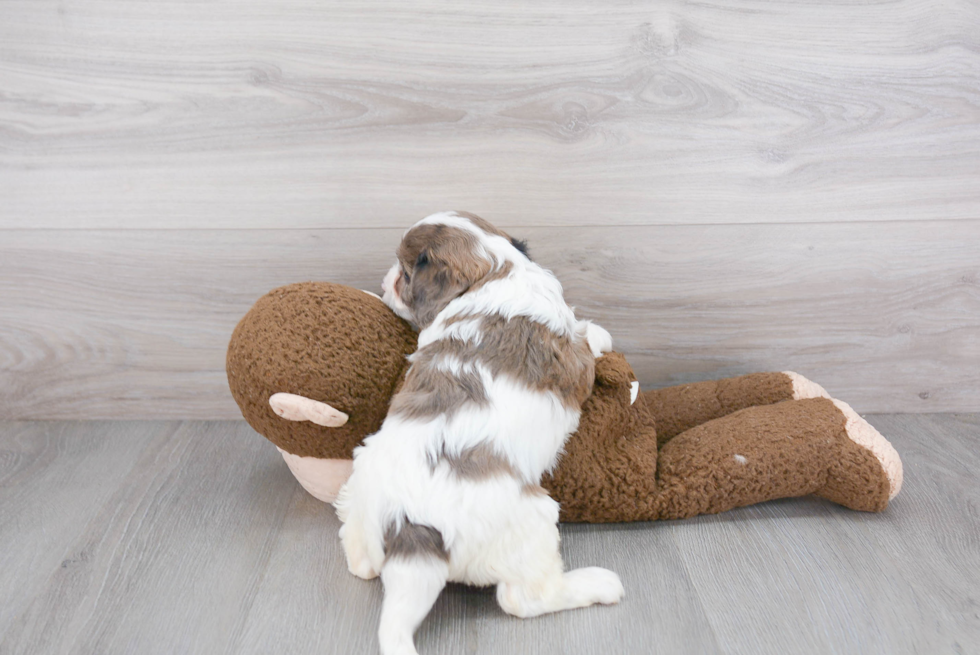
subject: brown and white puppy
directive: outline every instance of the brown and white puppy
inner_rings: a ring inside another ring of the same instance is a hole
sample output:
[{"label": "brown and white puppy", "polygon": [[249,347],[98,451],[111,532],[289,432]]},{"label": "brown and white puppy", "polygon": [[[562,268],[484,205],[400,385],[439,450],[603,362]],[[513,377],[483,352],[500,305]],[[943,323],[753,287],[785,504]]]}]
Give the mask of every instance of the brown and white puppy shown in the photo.
[{"label": "brown and white puppy", "polygon": [[393,399],[383,427],[354,452],[353,473],[336,501],[349,569],[363,579],[381,575],[385,590],[379,636],[382,653],[416,653],[411,637],[448,580],[497,587],[497,599],[504,611],[523,618],[594,603],[617,603],[624,591],[617,575],[596,567],[564,572],[558,548],[558,505],[538,486],[543,473],[554,467],[566,438],[577,428],[582,404],[592,389],[595,357],[612,348],[608,332],[576,318],[563,299],[561,286],[553,274],[528,259],[524,246],[477,216],[449,211],[427,217],[408,231],[397,251],[398,260],[384,280],[384,299],[397,313],[420,327],[419,346],[400,392]]}]

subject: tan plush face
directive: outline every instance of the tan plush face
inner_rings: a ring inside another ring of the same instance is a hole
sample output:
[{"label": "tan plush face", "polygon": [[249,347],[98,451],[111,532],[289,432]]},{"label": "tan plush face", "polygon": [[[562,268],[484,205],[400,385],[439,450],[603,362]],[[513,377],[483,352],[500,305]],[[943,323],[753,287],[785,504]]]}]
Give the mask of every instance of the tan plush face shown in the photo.
[{"label": "tan plush face", "polygon": [[[422,328],[426,327],[449,302],[485,280],[494,268],[492,258],[482,245],[480,235],[469,230],[443,224],[419,224],[407,232],[397,250],[397,261],[389,271],[383,283],[384,301],[400,316]],[[506,234],[476,216],[457,212],[458,216],[468,219],[479,231],[511,239]]]}]

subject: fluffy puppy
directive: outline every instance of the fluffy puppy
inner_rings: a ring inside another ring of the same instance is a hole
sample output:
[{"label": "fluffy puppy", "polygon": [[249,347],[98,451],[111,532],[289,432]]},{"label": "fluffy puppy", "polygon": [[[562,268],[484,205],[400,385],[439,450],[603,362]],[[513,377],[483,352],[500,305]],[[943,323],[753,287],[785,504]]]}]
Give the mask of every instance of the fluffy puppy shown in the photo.
[{"label": "fluffy puppy", "polygon": [[453,211],[426,217],[407,232],[397,251],[397,261],[384,280],[384,300],[393,310],[420,328],[419,343],[401,391],[394,397],[382,428],[354,451],[353,473],[335,503],[343,524],[340,533],[351,573],[366,579],[381,575],[385,591],[378,636],[384,655],[415,653],[413,635],[447,581],[496,586],[496,598],[504,611],[522,618],[597,603],[617,603],[624,592],[619,579],[612,571],[593,567],[564,572],[559,552],[558,506],[539,485],[542,474],[553,468],[566,439],[578,426],[582,404],[592,390],[595,357],[611,349],[611,339],[604,329],[577,319],[564,301],[559,280],[527,257],[525,246],[478,217]]}]

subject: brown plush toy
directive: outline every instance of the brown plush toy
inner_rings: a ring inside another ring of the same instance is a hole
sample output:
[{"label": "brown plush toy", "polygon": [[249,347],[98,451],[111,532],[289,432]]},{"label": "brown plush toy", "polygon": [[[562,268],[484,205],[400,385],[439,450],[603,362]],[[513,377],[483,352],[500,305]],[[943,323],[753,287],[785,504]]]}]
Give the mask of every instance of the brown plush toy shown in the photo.
[{"label": "brown plush toy", "polygon": [[[794,373],[760,373],[639,393],[635,376],[622,354],[612,352],[597,359],[594,391],[583,407],[579,430],[569,438],[557,469],[541,483],[559,503],[563,522],[617,522],[689,517],[780,498],[814,494],[855,510],[883,511],[902,485],[902,463],[892,445],[848,406],[829,397],[821,387]],[[330,502],[350,474],[353,448],[379,428],[408,365],[406,356],[416,349],[416,332],[372,294],[336,284],[312,282],[281,287],[262,297],[236,327],[227,352],[227,373],[231,391],[249,424],[278,447],[296,478],[314,496]]]}]

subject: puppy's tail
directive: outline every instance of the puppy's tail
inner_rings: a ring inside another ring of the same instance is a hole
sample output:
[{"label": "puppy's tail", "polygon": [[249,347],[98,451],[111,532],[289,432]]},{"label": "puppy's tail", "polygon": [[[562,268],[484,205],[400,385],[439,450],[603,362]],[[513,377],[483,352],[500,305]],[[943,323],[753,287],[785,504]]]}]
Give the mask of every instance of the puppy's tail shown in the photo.
[{"label": "puppy's tail", "polygon": [[447,581],[448,573],[448,555],[442,545],[442,536],[432,528],[406,522],[394,536],[386,535],[386,549],[387,557],[381,571],[381,577],[384,587],[384,596],[379,629],[379,642],[382,655],[418,655],[413,643],[414,632],[431,609]]}]

